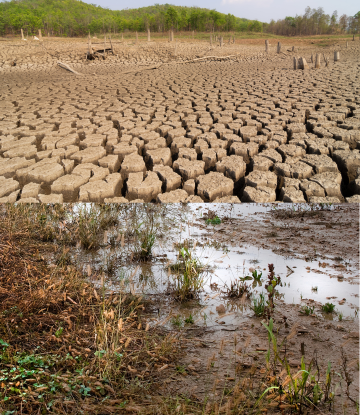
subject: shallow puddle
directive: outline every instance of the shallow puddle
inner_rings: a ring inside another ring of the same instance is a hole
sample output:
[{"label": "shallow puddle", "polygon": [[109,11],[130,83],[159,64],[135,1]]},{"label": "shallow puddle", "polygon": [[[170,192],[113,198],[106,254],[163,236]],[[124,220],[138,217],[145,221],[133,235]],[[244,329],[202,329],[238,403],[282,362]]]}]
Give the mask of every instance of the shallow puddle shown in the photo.
[{"label": "shallow puddle", "polygon": [[[210,211],[219,217],[233,219],[240,218],[244,221],[259,221],[268,220],[265,214],[275,207],[273,205],[208,205],[204,204],[172,209],[172,219],[167,218],[167,222],[154,247],[152,260],[144,262],[132,262],[131,258],[124,261],[124,252],[118,257],[118,250],[128,250],[127,259],[133,249],[131,236],[124,248],[103,247],[95,252],[85,251],[79,248],[76,259],[86,273],[90,266],[89,276],[104,270],[104,263],[112,259],[111,275],[105,271],[108,276],[109,290],[117,291],[122,284],[130,285],[131,289],[152,296],[155,300],[158,316],[154,320],[160,324],[171,325],[179,314],[179,324],[191,315],[197,324],[208,326],[222,324],[223,329],[231,330],[231,324],[238,324],[243,319],[253,315],[250,299],[243,303],[238,299],[227,299],[225,293],[231,282],[251,275],[253,270],[262,275],[261,282],[246,279],[246,284],[250,286],[254,297],[266,292],[265,287],[268,271],[268,264],[273,264],[276,276],[281,276],[281,286],[277,287],[278,291],[277,300],[290,304],[302,304],[314,309],[314,313],[321,313],[321,304],[332,303],[336,306],[335,310],[345,317],[356,317],[359,305],[357,264],[351,261],[340,264],[333,260],[327,259],[323,262],[316,259],[316,255],[308,257],[298,257],[280,255],[270,250],[249,245],[243,242],[241,246],[234,246],[233,241],[228,244],[216,242],[216,238],[210,237],[209,233],[217,230],[227,233],[231,239],[231,223],[212,226],[206,224],[202,217]],[[202,275],[205,281],[203,291],[200,295],[199,300],[180,305],[171,301],[170,290],[175,277],[169,270],[169,264],[177,261],[178,249],[175,244],[186,240],[195,258],[207,267]],[[216,309],[222,304],[225,308],[225,313],[219,314]],[[324,317],[338,319],[339,314],[329,314]],[[111,238],[111,230],[107,236]],[[100,284],[100,280],[93,283]]]}]

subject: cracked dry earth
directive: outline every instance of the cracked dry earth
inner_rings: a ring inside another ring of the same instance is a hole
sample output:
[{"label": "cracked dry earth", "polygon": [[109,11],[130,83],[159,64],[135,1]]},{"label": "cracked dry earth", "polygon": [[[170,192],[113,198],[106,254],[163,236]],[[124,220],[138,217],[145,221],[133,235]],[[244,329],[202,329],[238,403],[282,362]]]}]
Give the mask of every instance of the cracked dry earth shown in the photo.
[{"label": "cracked dry earth", "polygon": [[[239,44],[211,47],[204,42],[184,43],[153,42],[134,44],[128,42],[116,43],[116,55],[110,55],[104,60],[85,61],[86,42],[46,40],[42,43],[1,42],[0,129],[0,202],[46,202],[241,202],[360,202],[360,103],[359,60],[360,42],[341,43],[321,50],[332,59],[327,68],[323,62],[320,69],[293,70],[293,56],[304,56],[308,62],[321,49],[308,45],[295,52],[284,48],[284,52],[265,54],[263,45]],[[57,66],[58,60],[69,65],[82,75],[76,75]],[[340,50],[341,61],[334,63],[332,57],[335,50]],[[215,56],[210,60],[185,62],[207,56]]]}]

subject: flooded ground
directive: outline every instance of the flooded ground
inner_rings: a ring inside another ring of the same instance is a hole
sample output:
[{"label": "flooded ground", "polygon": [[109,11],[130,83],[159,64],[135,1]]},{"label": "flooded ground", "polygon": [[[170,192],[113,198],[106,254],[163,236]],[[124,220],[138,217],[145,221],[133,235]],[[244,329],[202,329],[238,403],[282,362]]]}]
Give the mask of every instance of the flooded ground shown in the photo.
[{"label": "flooded ground", "polygon": [[[112,394],[121,398],[107,401],[131,413],[171,414],[180,406],[179,414],[254,414],[266,409],[270,413],[293,413],[306,406],[306,399],[316,400],[317,385],[321,385],[322,401],[321,413],[352,414],[359,394],[359,319],[359,206],[353,204],[335,205],[241,205],[222,204],[162,205],[144,204],[110,205],[75,204],[54,208],[50,206],[26,206],[18,204],[4,207],[1,225],[11,237],[22,226],[18,241],[29,236],[28,247],[34,252],[30,270],[38,260],[48,268],[39,281],[41,288],[46,282],[49,288],[29,291],[28,295],[40,295],[39,317],[48,306],[45,291],[62,307],[60,323],[56,321],[48,334],[55,347],[64,352],[64,362],[68,362],[70,356],[84,359],[83,369],[61,370],[60,376],[76,377],[79,370],[85,370],[93,405],[102,413],[113,413],[114,408],[104,407],[102,397],[94,392],[101,382],[108,382],[96,368],[98,364],[109,362],[108,368],[120,370],[122,386]],[[291,381],[291,376],[299,377],[304,370],[312,374],[304,396],[295,399],[287,387],[286,408],[279,408],[278,395],[263,391]],[[88,404],[64,385],[63,390],[68,396],[59,400],[59,405]],[[128,307],[136,301],[136,308],[128,314],[113,314],[127,297]],[[21,303],[17,301],[16,328],[22,325],[35,314],[23,318]],[[74,326],[69,317],[82,318],[87,311],[91,313],[83,326]],[[83,288],[71,287],[74,268],[83,281]],[[6,344],[14,344],[20,336],[7,337],[5,325],[2,334]],[[119,379],[114,371],[110,386],[117,388]],[[95,324],[93,311],[97,300],[100,312]],[[58,294],[52,290],[59,282],[64,291]],[[189,290],[185,292],[186,278],[193,278]],[[262,295],[265,309],[257,312]],[[51,308],[47,319],[58,317]],[[13,313],[10,303],[2,313]],[[29,276],[26,271],[23,276],[26,288]],[[47,334],[39,323],[35,329]],[[109,337],[109,345],[103,341],[104,333]],[[129,395],[141,407],[132,405]],[[87,291],[87,303],[81,304]],[[39,240],[47,242],[41,249]],[[80,395],[85,388],[79,383]],[[268,288],[271,277],[273,290]]]}]

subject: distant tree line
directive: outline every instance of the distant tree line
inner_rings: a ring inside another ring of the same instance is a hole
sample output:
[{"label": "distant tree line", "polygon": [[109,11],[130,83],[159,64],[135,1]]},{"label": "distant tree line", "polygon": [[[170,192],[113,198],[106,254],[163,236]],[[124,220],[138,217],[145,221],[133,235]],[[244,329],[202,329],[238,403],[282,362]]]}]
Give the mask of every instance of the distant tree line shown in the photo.
[{"label": "distant tree line", "polygon": [[316,35],[333,34],[343,34],[347,33],[356,34],[360,34],[360,12],[358,12],[353,16],[348,16],[344,14],[339,17],[337,11],[333,11],[332,15],[325,14],[323,8],[319,7],[318,9],[307,7],[303,16],[287,17],[276,21],[272,20],[269,24],[264,24],[264,32],[280,35],[291,36]]},{"label": "distant tree line", "polygon": [[88,32],[95,33],[119,33],[129,31],[145,31],[149,28],[152,32],[162,32],[171,29],[178,31],[247,31],[262,32],[262,22],[238,18],[231,14],[225,14],[212,10],[194,7],[187,7],[173,6],[168,4],[162,5],[156,4],[152,6],[136,9],[128,9],[117,11],[107,9],[91,4],[76,0],[12,0],[10,1],[0,2],[0,35],[19,33],[21,28],[27,33],[32,34],[37,33],[38,29],[42,29],[44,34],[60,36],[85,36]]}]

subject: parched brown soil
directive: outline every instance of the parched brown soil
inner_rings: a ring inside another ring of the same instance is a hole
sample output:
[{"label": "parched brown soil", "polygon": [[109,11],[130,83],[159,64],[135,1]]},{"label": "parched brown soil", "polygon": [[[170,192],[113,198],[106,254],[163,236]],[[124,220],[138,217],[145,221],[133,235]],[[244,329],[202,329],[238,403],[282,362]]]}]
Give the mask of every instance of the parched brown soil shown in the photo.
[{"label": "parched brown soil", "polygon": [[[310,202],[359,202],[360,189],[358,170],[360,166],[359,41],[331,40],[331,46],[321,46],[325,39],[283,40],[281,52],[276,54],[276,39],[270,39],[270,52],[265,54],[263,40],[238,40],[232,45],[226,37],[222,48],[214,40],[212,47],[208,42],[179,39],[175,42],[113,41],[114,53],[103,54],[103,40],[93,38],[94,60],[85,60],[88,47],[86,40],[54,39],[0,42],[0,70],[2,81],[0,88],[0,178],[1,182],[0,201],[126,202],[135,200],[147,202]],[[293,59],[303,56],[309,64],[308,70],[294,69]],[[321,68],[315,69],[311,59],[317,53],[321,53]],[[77,74],[60,67],[57,62],[69,65]],[[334,51],[340,51],[340,61],[334,62]],[[330,62],[325,67],[324,56]]]}]

